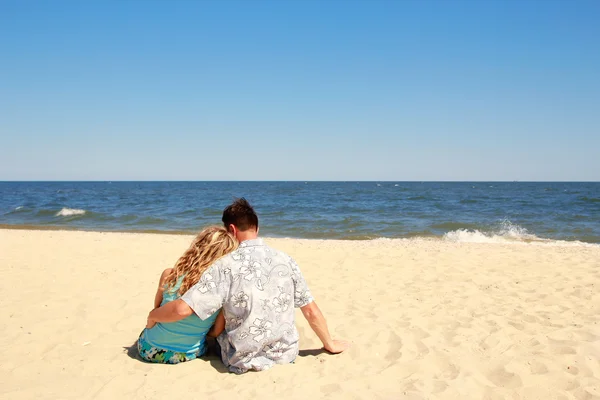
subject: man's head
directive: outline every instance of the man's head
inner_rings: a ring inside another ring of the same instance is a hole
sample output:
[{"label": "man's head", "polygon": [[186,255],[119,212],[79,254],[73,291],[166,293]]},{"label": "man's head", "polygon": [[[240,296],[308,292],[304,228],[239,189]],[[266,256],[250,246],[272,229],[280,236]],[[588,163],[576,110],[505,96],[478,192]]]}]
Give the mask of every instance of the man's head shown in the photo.
[{"label": "man's head", "polygon": [[231,233],[241,242],[245,240],[253,239],[257,237],[259,228],[258,225],[258,218],[253,208],[245,198],[238,198],[240,199],[235,199],[233,203],[225,208],[223,212],[222,221],[226,229]]}]

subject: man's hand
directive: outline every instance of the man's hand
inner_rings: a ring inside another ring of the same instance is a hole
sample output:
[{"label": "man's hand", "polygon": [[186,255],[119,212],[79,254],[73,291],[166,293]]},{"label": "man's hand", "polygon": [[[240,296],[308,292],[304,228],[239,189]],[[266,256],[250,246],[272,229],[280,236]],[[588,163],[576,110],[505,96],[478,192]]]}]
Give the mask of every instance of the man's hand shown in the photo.
[{"label": "man's hand", "polygon": [[338,354],[341,353],[346,350],[350,347],[350,343],[346,341],[340,340],[332,340],[332,342],[329,346],[325,346],[324,349],[330,353],[334,354]]},{"label": "man's hand", "polygon": [[317,335],[323,344],[325,350],[332,354],[338,354],[343,352],[350,346],[350,342],[339,340],[333,340],[330,335],[325,318],[316,303],[314,301],[300,308],[306,319],[313,330]]},{"label": "man's hand", "polygon": [[148,316],[147,321],[146,329],[150,329],[156,325],[156,321],[155,321]]}]

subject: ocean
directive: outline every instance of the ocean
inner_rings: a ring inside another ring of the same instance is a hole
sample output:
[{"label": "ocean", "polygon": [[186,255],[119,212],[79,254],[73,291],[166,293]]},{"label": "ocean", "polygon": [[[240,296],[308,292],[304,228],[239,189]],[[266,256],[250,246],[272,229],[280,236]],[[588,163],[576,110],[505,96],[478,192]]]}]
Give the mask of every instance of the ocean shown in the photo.
[{"label": "ocean", "polygon": [[114,182],[0,182],[0,227],[7,227],[178,233],[193,233],[210,224],[220,224],[222,210],[236,197],[245,197],[253,204],[259,216],[261,236],[270,237],[359,240],[364,239],[428,237],[460,242],[541,242],[554,241],[600,243],[600,183],[557,182],[314,182]]}]

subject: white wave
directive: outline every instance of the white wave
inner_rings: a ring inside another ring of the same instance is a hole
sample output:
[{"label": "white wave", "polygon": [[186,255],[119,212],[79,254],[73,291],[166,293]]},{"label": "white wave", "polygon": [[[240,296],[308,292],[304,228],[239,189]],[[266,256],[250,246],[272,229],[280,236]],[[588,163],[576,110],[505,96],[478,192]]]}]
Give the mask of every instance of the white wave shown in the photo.
[{"label": "white wave", "polygon": [[496,230],[489,232],[483,232],[478,230],[460,229],[446,233],[443,238],[448,241],[457,242],[480,243],[493,243],[522,242],[546,241],[548,240],[540,238],[533,234],[531,234],[524,228],[512,223],[505,219]]},{"label": "white wave", "polygon": [[474,243],[498,243],[505,242],[509,241],[509,239],[500,235],[494,234],[484,233],[478,230],[458,229],[460,230],[451,231],[445,234],[444,237],[445,240],[453,242]]},{"label": "white wave", "polygon": [[496,230],[489,232],[483,232],[478,230],[460,229],[446,233],[442,238],[447,241],[461,243],[506,243],[545,245],[571,247],[571,246],[588,247],[596,247],[600,245],[578,241],[573,241],[557,240],[542,238],[530,233],[524,228],[512,223],[505,219]]},{"label": "white wave", "polygon": [[19,206],[15,208],[15,212],[16,211],[20,210],[24,208],[24,206]]},{"label": "white wave", "polygon": [[64,208],[55,214],[55,216],[70,216],[79,215],[83,215],[87,212],[85,210],[77,209]]}]

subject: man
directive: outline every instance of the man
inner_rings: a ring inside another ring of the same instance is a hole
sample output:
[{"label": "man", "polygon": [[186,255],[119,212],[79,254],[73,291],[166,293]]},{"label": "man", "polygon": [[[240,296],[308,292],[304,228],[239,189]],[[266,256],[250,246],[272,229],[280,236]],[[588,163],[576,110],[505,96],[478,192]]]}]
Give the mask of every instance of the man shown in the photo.
[{"label": "man", "polygon": [[276,364],[292,363],[298,354],[298,333],[296,329],[294,307],[299,307],[326,350],[334,354],[343,352],[350,345],[346,342],[332,339],[328,330],[326,321],[311,294],[298,266],[293,259],[284,253],[266,246],[258,236],[258,217],[249,203],[241,197],[224,210],[222,220],[225,226],[240,242],[239,248],[216,262],[203,274],[199,282],[178,299],[152,311],[148,317],[148,327],[158,322],[165,323],[181,320],[194,312],[203,320],[222,307],[225,319],[225,332],[218,337],[223,362],[232,372],[243,373],[249,370],[265,370]]}]

